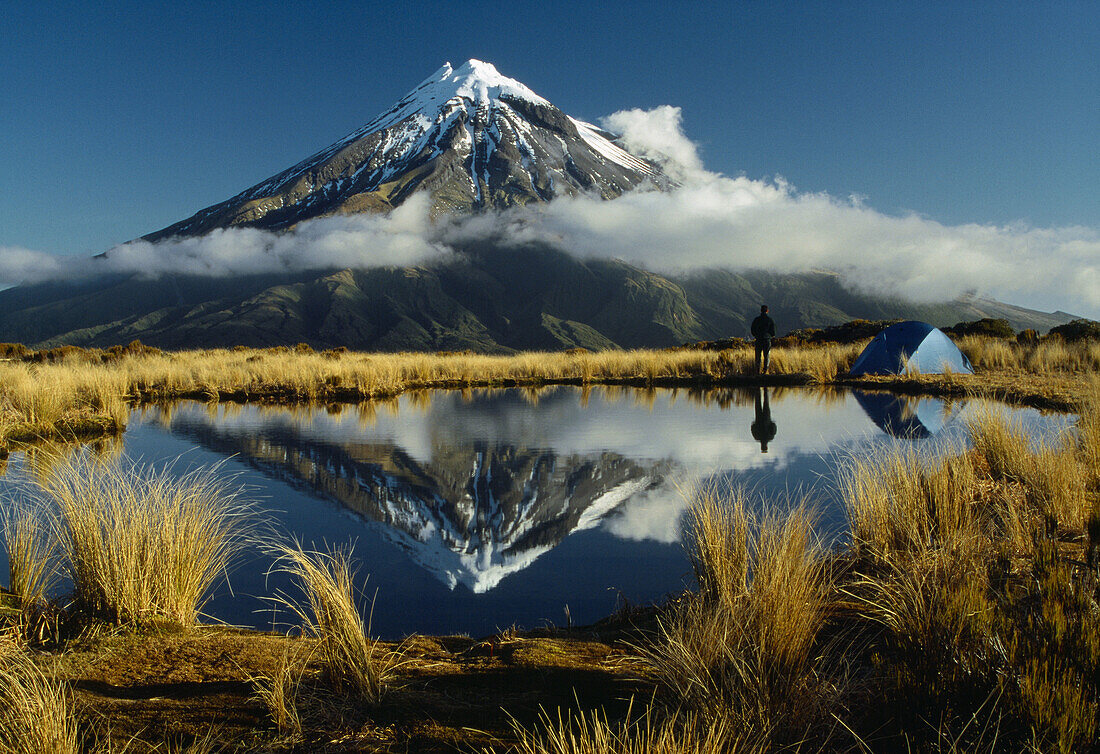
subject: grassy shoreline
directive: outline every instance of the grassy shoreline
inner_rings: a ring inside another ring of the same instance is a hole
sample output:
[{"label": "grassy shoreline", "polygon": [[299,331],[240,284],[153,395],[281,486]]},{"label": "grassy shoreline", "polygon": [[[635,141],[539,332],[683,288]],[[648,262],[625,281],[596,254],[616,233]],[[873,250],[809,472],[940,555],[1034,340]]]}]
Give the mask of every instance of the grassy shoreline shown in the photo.
[{"label": "grassy shoreline", "polygon": [[688,349],[524,354],[508,357],[467,354],[375,354],[283,348],[192,351],[168,353],[142,348],[105,352],[63,350],[48,359],[0,362],[0,450],[17,443],[54,439],[94,439],[124,430],[130,406],[179,399],[295,404],[387,400],[410,390],[556,386],[710,387],[795,386],[844,387],[957,397],[984,397],[1045,409],[1074,412],[1089,394],[1089,375],[1100,371],[1100,344],[1051,342],[1033,346],[969,336],[959,343],[976,367],[976,375],[906,375],[852,379],[845,375],[865,343],[774,348],[770,375],[754,375],[752,349],[743,347],[717,351]]}]

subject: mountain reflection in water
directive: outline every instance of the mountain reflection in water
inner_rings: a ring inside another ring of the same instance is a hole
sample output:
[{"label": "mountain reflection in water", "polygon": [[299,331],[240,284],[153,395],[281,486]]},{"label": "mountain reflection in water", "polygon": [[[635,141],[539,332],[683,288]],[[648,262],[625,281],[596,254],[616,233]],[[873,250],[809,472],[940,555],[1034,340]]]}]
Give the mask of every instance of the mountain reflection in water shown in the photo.
[{"label": "mountain reflection in water", "polygon": [[261,421],[246,413],[212,419],[201,412],[185,410],[176,414],[170,424],[171,430],[219,453],[239,457],[269,475],[326,496],[367,519],[385,524],[384,532],[420,565],[452,588],[461,583],[477,594],[495,587],[506,575],[522,569],[573,532],[589,529],[628,498],[662,483],[670,465],[663,461],[637,462],[608,451],[590,455],[569,454],[496,440],[472,439],[460,443],[443,432],[432,436],[429,455],[418,459],[398,443],[351,437],[330,438],[310,433],[308,424],[298,424],[277,415]]},{"label": "mountain reflection in water", "polygon": [[[777,435],[768,388],[683,393],[683,405],[657,400],[658,391],[601,390],[599,396],[569,388],[454,394],[416,393],[401,401],[346,422],[351,412],[340,407],[309,411],[226,405],[212,412],[197,404],[153,410],[149,417],[179,435],[221,455],[239,457],[265,474],[335,501],[366,519],[383,525],[384,534],[451,589],[461,584],[475,593],[485,593],[575,533],[597,526],[606,519],[624,519],[629,502],[655,496],[666,501],[673,497],[672,482],[682,484],[685,475],[754,465],[753,453],[740,423],[728,420],[730,410],[754,406],[750,434],[765,454]],[[812,394],[817,407],[847,409],[847,399],[828,394]],[[682,504],[672,503],[664,540],[676,540]],[[806,437],[791,436],[788,446],[823,448]],[[795,394],[779,392],[779,404]],[[794,412],[803,424],[809,411]]]},{"label": "mountain reflection in water", "polygon": [[[812,487],[826,533],[841,534],[845,518],[835,498],[835,472],[841,462],[869,445],[901,442],[882,431],[885,404],[841,391],[759,389],[703,391],[556,387],[539,390],[487,390],[408,393],[393,401],[344,406],[287,408],[252,405],[183,403],[135,411],[122,441],[126,456],[157,465],[183,455],[178,469],[226,458],[226,472],[243,474],[276,524],[308,545],[356,540],[355,556],[376,593],[375,632],[394,638],[410,632],[481,634],[516,623],[527,626],[561,618],[566,604],[573,621],[590,622],[610,613],[619,595],[631,602],[649,602],[690,585],[691,570],[680,541],[685,489],[706,478],[747,485],[757,500],[782,501]],[[261,552],[233,577],[234,594],[220,594],[209,604],[212,615],[235,623],[265,627],[260,596],[288,587],[263,575],[269,563]],[[925,419],[940,401],[887,410],[884,415]],[[954,421],[921,448],[958,436],[962,422]],[[33,462],[14,455],[13,468]]]}]

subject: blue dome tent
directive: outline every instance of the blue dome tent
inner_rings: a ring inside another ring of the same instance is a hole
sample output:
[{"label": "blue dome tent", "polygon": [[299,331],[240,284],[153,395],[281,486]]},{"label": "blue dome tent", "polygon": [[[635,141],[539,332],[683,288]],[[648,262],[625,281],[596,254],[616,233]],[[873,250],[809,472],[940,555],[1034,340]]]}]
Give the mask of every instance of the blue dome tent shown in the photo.
[{"label": "blue dome tent", "polygon": [[973,369],[968,359],[942,331],[927,323],[915,321],[905,321],[886,328],[873,339],[856,360],[849,372],[850,376],[900,374],[910,370],[926,374],[942,373],[946,371],[964,374],[973,374]]}]

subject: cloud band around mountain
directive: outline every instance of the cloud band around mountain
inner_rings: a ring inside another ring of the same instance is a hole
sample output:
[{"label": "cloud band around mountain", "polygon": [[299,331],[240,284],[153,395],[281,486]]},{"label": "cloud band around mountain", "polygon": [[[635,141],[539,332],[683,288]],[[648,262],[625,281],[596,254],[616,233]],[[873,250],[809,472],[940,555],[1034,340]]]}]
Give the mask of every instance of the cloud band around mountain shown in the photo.
[{"label": "cloud band around mountain", "polygon": [[278,233],[251,228],[228,228],[199,237],[125,243],[94,259],[52,255],[16,247],[0,247],[0,282],[10,284],[82,277],[104,273],[152,275],[175,274],[218,276],[327,269],[417,265],[446,258],[451,250],[471,241],[504,238],[513,243],[540,241],[586,257],[619,258],[659,271],[682,272],[715,267],[793,272],[819,268],[837,272],[855,289],[927,302],[947,300],[969,291],[1012,303],[1047,310],[1061,309],[1100,319],[1100,232],[1089,227],[1041,228],[971,224],[949,226],[915,214],[893,216],[825,193],[801,193],[781,179],[762,180],[707,173],[692,142],[684,136],[679,108],[664,106],[647,111],[627,110],[602,119],[603,126],[621,133],[625,147],[660,164],[680,185],[672,191],[633,191],[611,201],[589,196],[561,197],[546,204],[432,223],[427,195],[417,194],[389,214],[336,216],[304,222],[290,232]]}]

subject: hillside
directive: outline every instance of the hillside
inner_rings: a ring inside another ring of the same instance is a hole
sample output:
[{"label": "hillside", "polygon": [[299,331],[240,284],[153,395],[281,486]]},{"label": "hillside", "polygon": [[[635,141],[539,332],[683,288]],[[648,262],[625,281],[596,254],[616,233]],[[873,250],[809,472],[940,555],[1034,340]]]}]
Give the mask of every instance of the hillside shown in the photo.
[{"label": "hillside", "polygon": [[168,277],[152,280],[112,278],[76,285],[25,286],[0,292],[0,340],[40,346],[67,344],[102,347],[137,340],[167,348],[295,345],[301,341],[319,349],[343,346],[355,349],[389,351],[470,350],[501,353],[532,349],[666,347],[693,341],[748,335],[748,325],[762,301],[768,303],[781,331],[840,323],[853,319],[917,318],[942,326],[983,317],[1005,317],[1017,330],[1028,327],[1043,331],[1072,318],[1061,313],[1048,314],[974,298],[936,304],[913,304],[854,293],[844,288],[837,277],[826,273],[785,274],[713,270],[682,277],[660,275],[619,261],[581,260],[553,248],[484,246],[463,251],[444,263],[421,267],[331,271],[285,276],[258,276],[223,279]]}]

